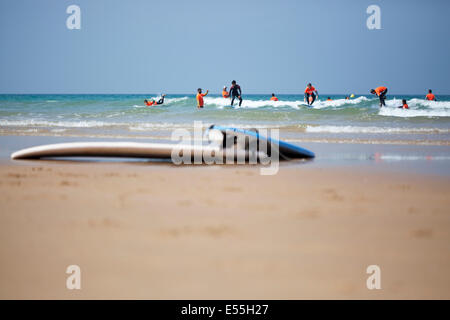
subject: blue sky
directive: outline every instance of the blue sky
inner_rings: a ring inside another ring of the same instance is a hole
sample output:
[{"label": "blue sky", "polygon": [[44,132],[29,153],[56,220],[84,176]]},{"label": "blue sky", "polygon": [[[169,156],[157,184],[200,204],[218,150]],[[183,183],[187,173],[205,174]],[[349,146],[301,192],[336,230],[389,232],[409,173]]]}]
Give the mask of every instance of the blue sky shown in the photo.
[{"label": "blue sky", "polygon": [[[450,18],[450,1],[442,0],[423,1],[405,0],[331,0],[327,1],[273,0],[229,0],[225,1],[209,0],[127,0],[1,0],[0,5],[0,93],[190,93],[201,87],[216,92],[236,78],[246,93],[302,93],[307,82],[312,82],[321,93],[368,93],[369,88],[381,85],[389,86],[391,93],[422,94],[430,87],[438,94],[450,94]],[[71,3],[81,7],[81,30],[67,30],[66,25],[66,9]],[[368,30],[366,26],[366,9],[371,3],[381,7],[381,30]]]}]

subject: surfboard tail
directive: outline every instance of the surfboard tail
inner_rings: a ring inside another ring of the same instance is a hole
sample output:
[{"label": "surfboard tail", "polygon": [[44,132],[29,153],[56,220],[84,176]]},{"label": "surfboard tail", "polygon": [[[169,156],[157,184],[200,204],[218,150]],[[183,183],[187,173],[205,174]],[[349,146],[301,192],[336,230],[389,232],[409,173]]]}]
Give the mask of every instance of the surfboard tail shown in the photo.
[{"label": "surfboard tail", "polygon": [[310,159],[316,157],[313,152],[290,143],[284,141],[261,135],[257,129],[249,129],[249,130],[213,125],[208,129],[213,130],[219,130],[223,135],[223,148],[226,148],[238,142],[238,138],[241,137],[242,143],[241,147],[247,149],[254,141],[254,148],[256,145],[256,150],[265,152],[267,155],[272,156],[273,152],[277,152],[279,154],[279,158],[284,160],[301,159]]}]

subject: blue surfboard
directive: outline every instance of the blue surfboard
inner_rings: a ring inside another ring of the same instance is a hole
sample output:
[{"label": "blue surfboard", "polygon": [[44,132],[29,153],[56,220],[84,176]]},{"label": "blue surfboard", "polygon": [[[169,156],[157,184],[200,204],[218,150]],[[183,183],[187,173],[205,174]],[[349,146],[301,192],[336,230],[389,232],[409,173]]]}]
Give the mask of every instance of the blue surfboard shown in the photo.
[{"label": "blue surfboard", "polygon": [[[290,143],[280,140],[270,138],[262,135],[256,130],[247,130],[235,128],[213,125],[208,129],[215,129],[221,131],[224,136],[232,134],[237,135],[243,135],[255,138],[262,142],[267,141],[269,146],[272,144],[278,145],[278,150],[281,157],[286,160],[290,160],[296,158],[313,158],[316,156],[313,152]],[[224,137],[224,142],[226,139]]]}]

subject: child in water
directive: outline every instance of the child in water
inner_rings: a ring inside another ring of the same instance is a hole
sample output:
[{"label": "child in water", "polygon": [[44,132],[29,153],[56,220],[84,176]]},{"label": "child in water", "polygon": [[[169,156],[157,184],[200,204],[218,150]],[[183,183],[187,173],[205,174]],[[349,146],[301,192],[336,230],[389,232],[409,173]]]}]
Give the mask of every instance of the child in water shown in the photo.
[{"label": "child in water", "polygon": [[409,107],[406,101],[406,99],[403,99],[402,102],[402,106],[400,106],[397,108],[404,109],[409,109]]}]

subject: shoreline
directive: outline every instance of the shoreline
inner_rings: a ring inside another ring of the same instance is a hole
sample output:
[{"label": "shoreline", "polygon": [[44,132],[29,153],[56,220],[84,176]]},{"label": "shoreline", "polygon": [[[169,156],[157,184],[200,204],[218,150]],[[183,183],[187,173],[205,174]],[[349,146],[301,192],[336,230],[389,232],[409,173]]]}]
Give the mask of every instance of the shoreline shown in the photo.
[{"label": "shoreline", "polygon": [[[355,140],[351,143],[335,142],[300,141],[282,137],[283,140],[300,146],[312,151],[316,154],[316,158],[311,161],[307,161],[306,166],[313,168],[326,168],[330,167],[341,168],[361,168],[365,170],[381,172],[394,172],[413,173],[417,172],[430,175],[450,176],[450,153],[447,145],[407,144],[377,143],[359,143]],[[158,142],[175,143],[169,140],[127,137],[119,138],[105,136],[101,137],[41,136],[10,136],[0,135],[0,161],[4,164],[15,164],[40,163],[26,160],[16,161],[10,160],[10,156],[13,152],[29,147],[47,144],[67,142],[86,141],[113,141]],[[113,162],[156,163],[152,160],[127,158],[123,159],[107,158],[79,158],[78,160],[108,163]],[[305,165],[303,161],[293,160],[295,161],[280,161],[280,167],[296,167]],[[57,159],[53,163],[58,163]]]},{"label": "shoreline", "polygon": [[[359,137],[352,137],[348,134],[344,134],[342,138],[334,138],[326,135],[322,136],[319,134],[312,134],[306,133],[300,130],[296,131],[285,130],[283,128],[281,139],[287,142],[301,142],[324,143],[359,144],[377,144],[431,146],[450,146],[450,141],[445,139],[418,139],[414,136],[409,139],[399,139],[403,134],[396,134],[390,137],[386,137],[380,138],[380,133],[376,139],[361,133]],[[144,140],[159,140],[170,141],[171,137],[171,131],[148,131],[141,134],[119,133],[98,134],[91,132],[82,133],[78,132],[71,133],[69,129],[57,129],[62,131],[51,132],[53,130],[31,131],[28,129],[23,131],[19,130],[0,132],[0,137],[42,137],[57,138],[104,139],[121,139]],[[425,137],[434,135],[431,134],[423,134]]]}]

